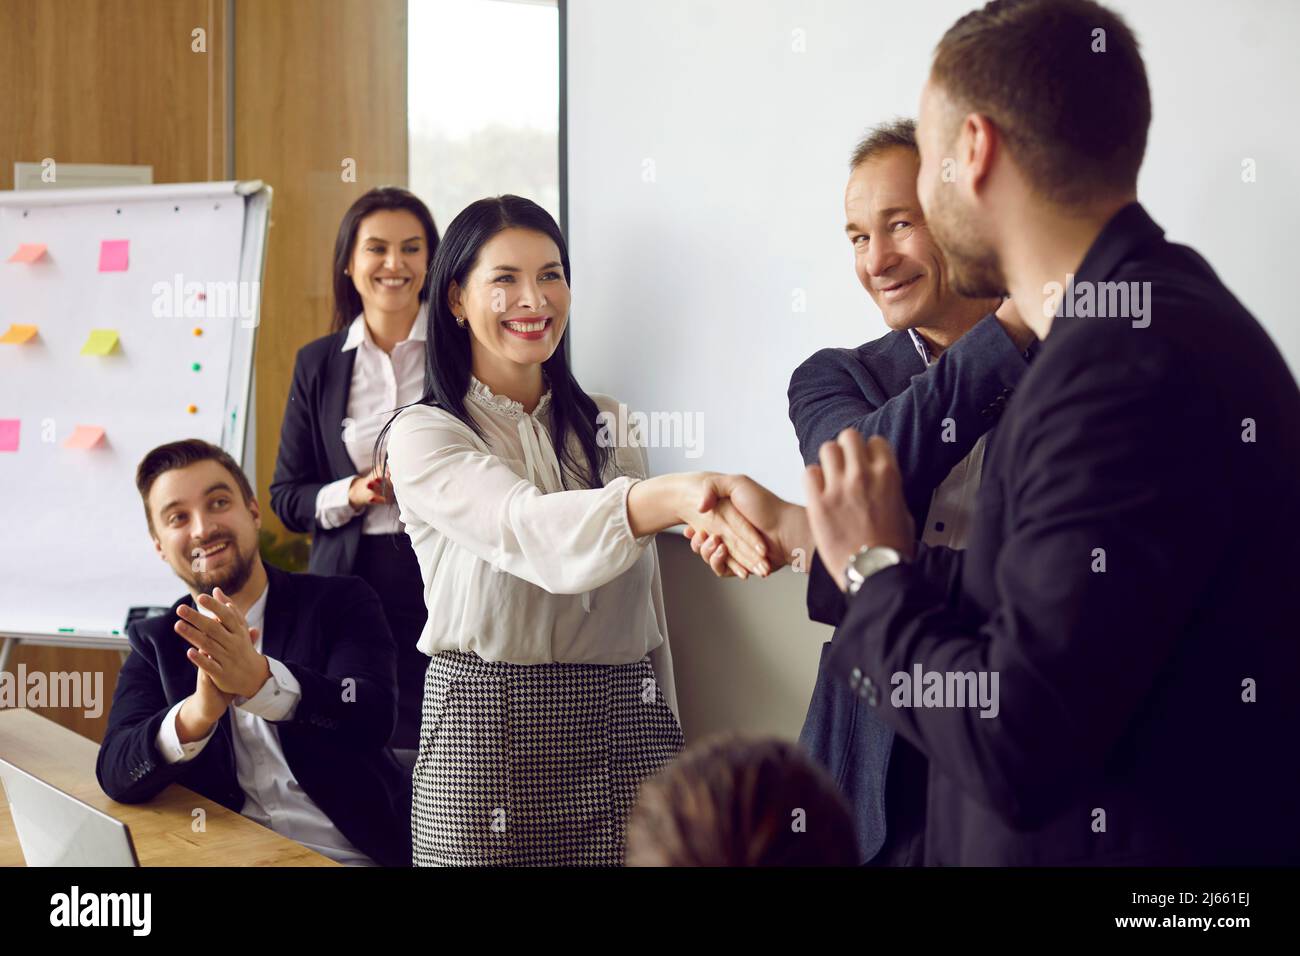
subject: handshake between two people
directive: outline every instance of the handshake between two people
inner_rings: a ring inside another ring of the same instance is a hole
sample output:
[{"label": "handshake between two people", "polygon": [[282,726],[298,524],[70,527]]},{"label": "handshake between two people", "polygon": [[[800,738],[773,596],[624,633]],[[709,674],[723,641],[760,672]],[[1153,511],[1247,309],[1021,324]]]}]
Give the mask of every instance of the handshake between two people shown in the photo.
[{"label": "handshake between two people", "polygon": [[807,507],[787,502],[745,475],[706,475],[704,499],[697,506],[703,520],[687,524],[684,532],[692,547],[719,577],[735,576],[745,578],[752,572],[762,577],[790,563],[797,571],[808,572],[815,551],[842,591],[847,589],[846,571],[849,561],[865,546],[889,546],[911,561],[915,552],[915,527],[905,500],[898,462],[888,442],[879,435],[866,439],[854,428],[845,428],[834,441],[827,441],[819,448],[819,462],[808,466],[804,474]]}]

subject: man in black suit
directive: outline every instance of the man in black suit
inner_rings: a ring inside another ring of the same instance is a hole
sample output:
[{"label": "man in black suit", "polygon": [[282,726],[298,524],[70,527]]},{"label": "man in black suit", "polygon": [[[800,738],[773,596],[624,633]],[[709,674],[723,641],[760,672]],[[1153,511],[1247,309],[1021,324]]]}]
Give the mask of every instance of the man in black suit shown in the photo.
[{"label": "man in black suit", "polygon": [[976,528],[965,553],[917,545],[897,462],[885,441],[846,429],[808,472],[809,516],[819,556],[850,598],[834,640],[831,665],[859,696],[930,761],[926,862],[994,865],[1293,863],[1300,859],[1300,771],[1289,746],[1300,729],[1300,641],[1283,596],[1299,577],[1300,390],[1266,333],[1192,249],[1170,243],[1135,198],[1150,116],[1148,85],[1136,41],[1120,17],[1090,0],[993,2],[959,20],[939,44],[919,115],[920,199],[961,293],[976,297],[1007,291],[1043,345],[1001,418],[985,473]]},{"label": "man in black suit", "polygon": [[110,798],[142,803],[174,781],[342,863],[407,867],[410,862],[410,783],[386,745],[396,718],[395,646],[375,592],[361,579],[286,573],[263,563],[258,552],[259,509],[246,476],[226,452],[201,440],[185,440],[158,447],[145,456],[136,475],[156,550],[191,590],[164,615],[132,623],[127,632],[133,652],[122,667],[97,765],[99,782]]}]

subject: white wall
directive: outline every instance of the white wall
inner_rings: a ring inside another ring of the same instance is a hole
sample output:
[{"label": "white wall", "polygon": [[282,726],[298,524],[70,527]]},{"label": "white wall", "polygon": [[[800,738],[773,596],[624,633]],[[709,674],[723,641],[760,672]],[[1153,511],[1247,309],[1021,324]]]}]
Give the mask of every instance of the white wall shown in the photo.
[{"label": "white wall", "polygon": [[[655,472],[702,468],[748,472],[789,499],[802,500],[801,462],[787,411],[786,390],[791,370],[819,347],[856,345],[886,332],[878,312],[857,283],[843,226],[842,199],[848,153],[865,128],[896,115],[913,115],[934,45],[953,20],[976,4],[960,0],[900,4],[846,0],[810,2],[570,0],[568,7],[569,225],[573,271],[573,353],[577,376],[587,389],[617,395],[635,409],[703,416],[702,457],[688,459],[683,448],[651,449]],[[1294,173],[1300,142],[1294,104],[1300,73],[1291,43],[1300,32],[1300,5],[1280,0],[1222,4],[1205,0],[1136,0],[1114,4],[1140,36],[1152,88],[1154,117],[1139,196],[1172,239],[1194,245],[1272,334],[1294,369],[1300,369],[1300,336],[1282,279],[1293,271],[1290,231],[1300,219],[1300,186]],[[661,543],[682,684],[720,696],[684,704],[688,732],[724,726],[781,727],[794,734],[812,684],[819,633],[804,617],[801,578],[720,584],[679,556],[677,541]],[[755,656],[735,664],[736,681],[704,681],[719,646]],[[1241,183],[1242,159],[1256,159],[1258,182]],[[782,672],[802,679],[758,686]]]}]

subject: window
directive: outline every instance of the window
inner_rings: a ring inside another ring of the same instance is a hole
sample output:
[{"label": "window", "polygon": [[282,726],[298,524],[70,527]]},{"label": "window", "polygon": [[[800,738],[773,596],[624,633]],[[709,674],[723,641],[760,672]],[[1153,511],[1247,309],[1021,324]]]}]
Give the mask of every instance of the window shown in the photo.
[{"label": "window", "polygon": [[558,141],[559,113],[559,16],[555,0],[410,0],[408,7],[408,79],[410,188],[429,205],[440,232],[470,203],[486,196],[512,192],[535,201],[560,221]]}]

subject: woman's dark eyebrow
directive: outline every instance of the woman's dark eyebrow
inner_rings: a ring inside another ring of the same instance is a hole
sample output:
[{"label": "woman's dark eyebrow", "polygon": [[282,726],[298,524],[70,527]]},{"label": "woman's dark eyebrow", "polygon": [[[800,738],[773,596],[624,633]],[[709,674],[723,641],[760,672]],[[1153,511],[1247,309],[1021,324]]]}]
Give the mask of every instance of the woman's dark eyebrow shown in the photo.
[{"label": "woman's dark eyebrow", "polygon": [[[511,265],[498,265],[490,271],[518,272],[524,271],[519,268]],[[551,261],[541,266],[540,269],[548,269],[561,267],[561,263],[557,261]]]}]

